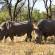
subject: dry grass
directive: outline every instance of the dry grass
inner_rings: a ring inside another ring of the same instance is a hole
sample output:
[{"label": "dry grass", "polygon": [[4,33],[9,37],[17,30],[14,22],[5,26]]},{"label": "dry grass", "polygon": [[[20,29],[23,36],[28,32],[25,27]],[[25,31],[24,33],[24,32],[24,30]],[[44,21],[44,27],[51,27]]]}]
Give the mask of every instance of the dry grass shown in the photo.
[{"label": "dry grass", "polygon": [[[55,45],[53,44],[38,44],[31,42],[25,42],[21,40],[24,40],[26,35],[25,36],[16,38],[16,36],[14,42],[15,43],[10,42],[10,41],[9,37],[6,42],[7,43],[4,43],[4,39],[0,44],[0,55],[55,55]],[[33,35],[33,41],[35,39],[34,36],[34,32]],[[19,41],[18,42],[18,40],[19,40]]]},{"label": "dry grass", "polygon": [[53,44],[44,44],[42,45],[43,44],[39,45],[41,44],[36,44],[32,42],[24,42],[12,43],[8,42],[10,43],[6,42],[8,43],[0,43],[0,55],[55,55],[55,45]]}]

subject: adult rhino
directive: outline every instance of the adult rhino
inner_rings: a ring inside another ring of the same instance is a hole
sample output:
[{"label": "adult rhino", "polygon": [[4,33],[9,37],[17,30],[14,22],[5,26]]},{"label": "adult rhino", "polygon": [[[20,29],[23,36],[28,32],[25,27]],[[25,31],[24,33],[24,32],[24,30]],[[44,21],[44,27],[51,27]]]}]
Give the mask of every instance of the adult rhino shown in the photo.
[{"label": "adult rhino", "polygon": [[26,41],[29,39],[30,42],[32,38],[32,35],[31,34],[34,29],[33,23],[31,22],[26,21],[28,22],[18,22],[20,23],[12,21],[11,21],[7,23],[9,23],[9,36],[10,34],[16,36],[17,35],[18,36],[22,36],[27,33],[27,36],[25,40]]},{"label": "adult rhino", "polygon": [[42,37],[43,35],[46,42],[48,36],[50,36],[54,35],[55,37],[55,20],[50,20],[47,19],[39,21],[37,25],[38,29],[36,29],[36,34],[37,32],[40,38],[41,41]]},{"label": "adult rhino", "polygon": [[[34,28],[33,27],[33,23],[31,22],[26,21],[28,22],[18,22],[20,23],[13,21],[9,21],[7,22],[3,22],[3,26],[1,23],[0,27],[2,28],[0,32],[0,36],[3,37],[5,36],[5,39],[7,39],[8,35],[11,39],[12,41],[14,38],[14,36],[18,35],[16,36],[21,36],[27,33],[27,36],[25,40],[26,42],[28,38],[31,42],[32,36],[31,34]],[[3,39],[3,38],[2,37],[2,39]]]}]

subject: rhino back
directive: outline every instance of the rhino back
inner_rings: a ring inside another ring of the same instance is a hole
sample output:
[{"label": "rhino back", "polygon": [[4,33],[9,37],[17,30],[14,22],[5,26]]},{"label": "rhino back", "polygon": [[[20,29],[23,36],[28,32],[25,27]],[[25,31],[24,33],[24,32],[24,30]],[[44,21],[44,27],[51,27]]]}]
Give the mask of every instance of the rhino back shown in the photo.
[{"label": "rhino back", "polygon": [[44,20],[40,23],[39,23],[38,27],[41,32],[47,34],[54,34],[55,32],[55,20]]}]

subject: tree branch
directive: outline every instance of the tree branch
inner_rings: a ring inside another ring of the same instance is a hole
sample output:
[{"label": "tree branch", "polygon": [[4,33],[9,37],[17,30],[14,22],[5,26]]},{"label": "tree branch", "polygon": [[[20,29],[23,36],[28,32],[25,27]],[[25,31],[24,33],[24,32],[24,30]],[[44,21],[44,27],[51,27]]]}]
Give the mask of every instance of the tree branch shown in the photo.
[{"label": "tree branch", "polygon": [[46,0],[43,0],[46,10],[47,14],[47,20],[48,18],[48,5],[47,4],[48,0],[44,1]]},{"label": "tree branch", "polygon": [[15,5],[13,16],[13,20],[15,20],[16,9],[19,2],[23,1],[21,0],[17,0],[16,4]]},{"label": "tree branch", "polygon": [[32,15],[33,8],[35,4],[37,1],[37,0],[34,1],[34,0],[33,1],[33,5],[31,11],[31,17]]},{"label": "tree branch", "polygon": [[20,5],[22,6],[18,8],[18,12],[16,9],[15,18],[16,18],[18,14],[19,14],[21,9],[24,5],[26,1],[26,0],[24,1],[25,2]]},{"label": "tree branch", "polygon": [[5,0],[8,6],[7,6],[9,13],[9,15],[12,21],[12,11],[11,13],[12,3],[11,5],[12,0],[10,0],[10,2],[7,0]]}]

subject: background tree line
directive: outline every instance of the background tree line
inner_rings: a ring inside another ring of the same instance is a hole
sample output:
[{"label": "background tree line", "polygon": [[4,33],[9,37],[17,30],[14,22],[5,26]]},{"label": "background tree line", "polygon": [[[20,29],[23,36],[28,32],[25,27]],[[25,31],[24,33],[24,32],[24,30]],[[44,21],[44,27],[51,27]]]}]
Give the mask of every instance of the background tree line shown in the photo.
[{"label": "background tree line", "polygon": [[49,19],[49,16],[51,20],[52,18],[52,10],[55,10],[55,6],[53,5],[52,4],[52,0],[49,0],[49,4],[50,3],[48,7],[48,0],[42,0],[44,3],[44,7],[45,5],[46,12],[41,12],[40,14],[39,10],[35,9],[34,10],[35,3],[39,0],[32,0],[32,4],[33,3],[31,8],[30,6],[30,0],[27,0],[27,4],[28,3],[26,8],[25,6],[26,0],[16,0],[16,2],[14,6],[12,4],[12,0],[0,0],[0,4],[2,4],[2,8],[0,10],[0,23],[7,20],[9,20],[13,21],[11,20],[16,21],[21,21],[28,20],[32,20],[32,19],[37,21],[38,20],[46,18]]}]

